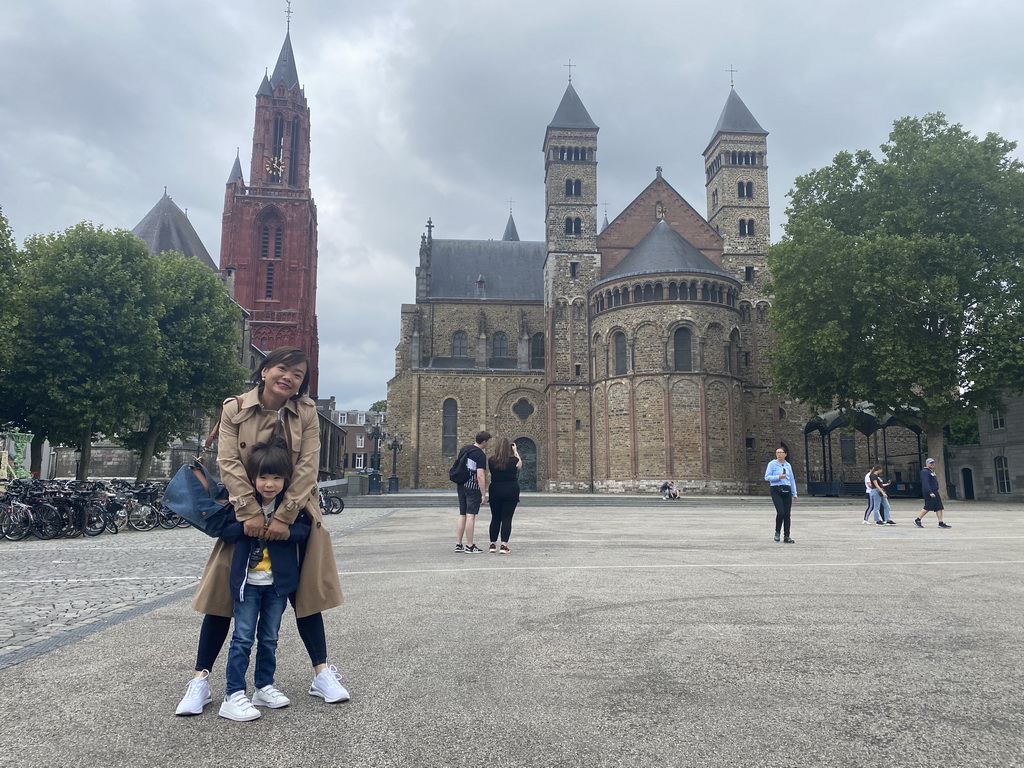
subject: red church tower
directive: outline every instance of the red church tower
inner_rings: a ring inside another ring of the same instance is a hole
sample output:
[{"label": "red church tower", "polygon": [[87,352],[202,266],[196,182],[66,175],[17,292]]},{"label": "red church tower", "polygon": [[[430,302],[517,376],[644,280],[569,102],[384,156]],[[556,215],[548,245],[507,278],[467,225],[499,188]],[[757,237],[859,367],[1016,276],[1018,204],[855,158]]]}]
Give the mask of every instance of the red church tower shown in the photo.
[{"label": "red church tower", "polygon": [[251,313],[252,343],[265,352],[281,346],[296,346],[306,351],[310,359],[310,396],[318,396],[318,334],[316,312],[317,250],[317,213],[309,185],[310,115],[304,92],[300,86],[288,32],[272,76],[265,75],[257,93],[249,186],[245,182],[237,155],[226,189],[220,260],[221,273],[233,277],[236,300]]}]

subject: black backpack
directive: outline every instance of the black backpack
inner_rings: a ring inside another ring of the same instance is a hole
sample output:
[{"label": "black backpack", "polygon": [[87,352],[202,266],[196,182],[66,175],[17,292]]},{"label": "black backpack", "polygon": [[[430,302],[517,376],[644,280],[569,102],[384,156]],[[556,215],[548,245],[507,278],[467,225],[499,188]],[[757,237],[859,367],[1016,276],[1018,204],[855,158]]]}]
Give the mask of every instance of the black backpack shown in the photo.
[{"label": "black backpack", "polygon": [[451,481],[457,485],[461,485],[468,481],[472,475],[466,463],[467,458],[472,446],[465,446],[459,453],[456,459],[449,470],[449,477]]}]

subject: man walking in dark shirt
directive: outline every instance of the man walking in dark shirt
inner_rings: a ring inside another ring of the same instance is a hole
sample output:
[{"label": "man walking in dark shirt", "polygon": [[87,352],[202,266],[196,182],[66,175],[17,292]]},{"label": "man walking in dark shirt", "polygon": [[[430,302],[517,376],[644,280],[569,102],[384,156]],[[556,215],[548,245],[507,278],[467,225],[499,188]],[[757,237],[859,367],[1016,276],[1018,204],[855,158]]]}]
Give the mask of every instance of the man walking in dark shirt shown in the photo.
[{"label": "man walking in dark shirt", "polygon": [[922,519],[929,511],[934,511],[938,520],[938,528],[951,528],[951,526],[943,522],[943,505],[939,491],[939,481],[934,469],[935,459],[928,458],[925,465],[920,474],[924,504],[920,514],[916,517],[914,522],[917,527],[923,528]]},{"label": "man walking in dark shirt", "polygon": [[[474,532],[476,516],[479,512],[481,504],[486,494],[486,472],[487,460],[484,451],[491,438],[491,434],[485,430],[477,433],[475,443],[470,446],[465,446],[460,453],[466,453],[466,465],[470,472],[470,478],[457,487],[460,514],[456,532],[457,541],[454,551],[475,554],[483,551],[474,544]],[[464,535],[466,540],[465,548],[462,543]]]}]

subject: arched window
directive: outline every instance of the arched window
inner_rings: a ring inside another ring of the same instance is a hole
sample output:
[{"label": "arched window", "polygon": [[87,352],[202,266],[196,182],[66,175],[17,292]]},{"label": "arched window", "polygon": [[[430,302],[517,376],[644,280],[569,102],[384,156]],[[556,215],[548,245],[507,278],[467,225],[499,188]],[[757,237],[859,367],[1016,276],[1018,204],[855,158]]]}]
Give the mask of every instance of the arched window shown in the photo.
[{"label": "arched window", "polygon": [[1011,493],[1011,484],[1008,460],[1005,456],[999,456],[995,458],[996,489],[998,494],[1007,494]]},{"label": "arched window", "polygon": [[689,300],[694,301],[698,300],[698,289],[696,281],[690,283],[688,292],[689,296]]},{"label": "arched window", "polygon": [[676,330],[673,337],[674,367],[674,371],[692,371],[692,336],[691,331],[687,328],[683,327]]},{"label": "arched window", "polygon": [[578,179],[573,182],[573,194],[578,197],[582,195],[582,185],[581,180]]},{"label": "arched window", "polygon": [[654,301],[660,301],[664,299],[664,294],[663,285],[660,283],[656,283],[654,287]]},{"label": "arched window", "polygon": [[265,299],[273,299],[274,291],[274,275],[275,263],[272,261],[268,261],[266,264]]},{"label": "arched window", "polygon": [[673,301],[679,299],[680,297],[677,283],[671,282],[668,289],[668,298]]},{"label": "arched window", "polygon": [[281,114],[277,114],[274,119],[273,138],[273,144],[271,148],[271,158],[277,162],[271,164],[268,168],[268,173],[270,181],[275,182],[281,182],[281,163],[283,158],[284,144],[284,118]]},{"label": "arched window", "polygon": [[565,220],[565,234],[573,234],[573,221],[571,217],[567,217]]},{"label": "arched window", "polygon": [[747,221],[747,230],[746,234],[749,236],[754,236],[755,232],[755,220],[751,219]]},{"label": "arched window", "polygon": [[633,303],[640,303],[643,299],[642,286],[635,286],[633,290]]},{"label": "arched window", "polygon": [[298,163],[300,139],[300,130],[301,132],[299,117],[294,117],[291,126],[290,149],[287,169],[288,179],[289,186],[297,186],[298,182]]},{"label": "arched window", "polygon": [[458,452],[457,430],[458,410],[457,402],[453,398],[448,398],[443,403],[442,426],[442,455],[449,456],[455,456]]},{"label": "arched window", "polygon": [[569,179],[565,179],[565,196],[573,196],[573,182]]},{"label": "arched window", "polygon": [[531,353],[531,368],[536,369],[544,369],[545,347],[545,342],[543,333],[535,333],[531,339],[530,351]]},{"label": "arched window", "polygon": [[654,295],[653,286],[650,284],[646,284],[643,288],[643,301],[654,301]]},{"label": "arched window", "polygon": [[738,223],[738,231],[740,236],[747,236],[747,220],[740,219]]},{"label": "arched window", "polygon": [[458,331],[453,336],[453,340],[452,353],[454,357],[464,357],[468,355],[468,338],[466,333],[462,331]]},{"label": "arched window", "polygon": [[737,185],[738,198],[744,198],[746,189],[744,182],[740,181],[736,183]]},{"label": "arched window", "polygon": [[621,331],[615,334],[613,341],[614,345],[615,367],[615,375],[625,375],[627,372],[627,350],[626,337]]},{"label": "arched window", "polygon": [[754,195],[753,190],[753,182],[746,182],[745,189],[746,194],[744,195],[748,198],[753,198]]},{"label": "arched window", "polygon": [[574,234],[581,234],[581,230],[582,222],[580,217],[575,218],[573,223],[574,229]]},{"label": "arched window", "polygon": [[496,357],[508,357],[508,342],[507,335],[503,332],[496,332],[493,338],[493,355]]}]

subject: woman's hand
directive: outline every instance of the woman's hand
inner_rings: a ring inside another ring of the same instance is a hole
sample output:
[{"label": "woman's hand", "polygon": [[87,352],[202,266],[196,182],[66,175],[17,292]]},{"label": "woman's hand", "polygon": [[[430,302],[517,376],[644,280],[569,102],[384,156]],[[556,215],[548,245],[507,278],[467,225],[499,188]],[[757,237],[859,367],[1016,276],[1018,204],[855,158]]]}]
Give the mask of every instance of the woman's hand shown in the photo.
[{"label": "woman's hand", "polygon": [[251,538],[264,538],[265,527],[264,520],[262,515],[258,515],[248,519],[243,522],[243,528],[245,535]]},{"label": "woman's hand", "polygon": [[272,519],[268,526],[264,537],[269,541],[283,541],[288,539],[289,535],[289,525],[277,519]]}]

